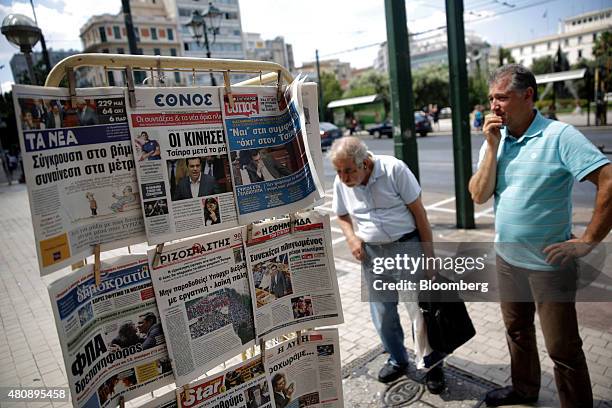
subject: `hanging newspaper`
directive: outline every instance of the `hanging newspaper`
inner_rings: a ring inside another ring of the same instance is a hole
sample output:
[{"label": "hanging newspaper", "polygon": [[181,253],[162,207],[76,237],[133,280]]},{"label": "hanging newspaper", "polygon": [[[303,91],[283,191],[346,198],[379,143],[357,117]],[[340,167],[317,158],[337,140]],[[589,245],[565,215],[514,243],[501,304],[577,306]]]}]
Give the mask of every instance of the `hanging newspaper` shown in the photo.
[{"label": "hanging newspaper", "polygon": [[[165,246],[151,272],[162,322],[165,331],[177,385],[181,386],[191,381],[217,365],[235,356],[254,344],[255,336],[251,298],[243,253],[241,228],[234,228]],[[150,250],[149,255],[150,264],[154,262],[155,250]]]},{"label": "hanging newspaper", "polygon": [[240,224],[242,225],[268,217],[281,215],[300,210],[310,206],[325,194],[316,172],[308,145],[307,135],[303,132],[305,120],[299,92],[301,81],[294,81],[279,101],[276,87],[232,87],[233,107],[222,87],[224,102],[223,116],[227,131],[232,171]]},{"label": "hanging newspaper", "polygon": [[222,123],[218,87],[192,87],[188,88],[139,88],[135,89],[136,107],[128,109],[135,158],[148,243],[155,244],[237,226],[237,218],[230,167],[228,159],[226,137]]},{"label": "hanging newspaper", "polygon": [[158,314],[146,255],[131,255],[114,258],[101,264],[101,282],[96,287],[92,265],[88,265],[71,274],[52,283],[49,287],[50,296],[63,355],[74,407],[117,407],[120,395],[129,400],[171,383],[173,379],[172,371]]},{"label": "hanging newspaper", "polygon": [[14,85],[13,92],[24,170],[28,186],[28,193],[37,252],[41,275],[46,275],[93,254],[93,245],[102,243],[102,250],[109,250],[144,241],[144,229],[124,100],[123,88],[103,88],[77,89],[74,106],[67,89]]},{"label": "hanging newspaper", "polygon": [[343,392],[342,387],[338,329],[326,329],[301,333],[300,343],[295,339],[284,342],[266,351],[265,365],[268,375],[271,379],[272,393],[276,408],[300,408],[310,406],[324,408],[334,408],[343,407]]},{"label": "hanging newspaper", "polygon": [[246,245],[247,262],[253,300],[253,308],[255,312],[255,325],[258,338],[268,339],[291,331],[318,326],[342,324],[343,317],[331,246],[331,238],[329,216],[314,211],[297,215],[293,222],[294,226],[292,234],[290,218],[253,224],[250,242]]},{"label": "hanging newspaper", "polygon": [[[304,114],[305,128],[307,136],[307,140],[310,152],[313,159],[313,167],[321,172],[324,168],[321,145],[321,138],[319,122],[318,107],[318,91],[317,84],[312,82],[306,82],[298,86],[301,91],[301,98]],[[324,178],[320,177],[321,186],[324,190]],[[325,200],[324,196],[321,200],[321,205]]]}]

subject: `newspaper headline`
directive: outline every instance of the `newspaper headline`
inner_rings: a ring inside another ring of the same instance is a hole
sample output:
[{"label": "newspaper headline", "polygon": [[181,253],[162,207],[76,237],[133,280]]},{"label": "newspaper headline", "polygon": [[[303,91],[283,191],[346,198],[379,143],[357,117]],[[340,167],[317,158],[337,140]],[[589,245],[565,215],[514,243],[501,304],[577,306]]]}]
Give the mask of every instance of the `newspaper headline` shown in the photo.
[{"label": "newspaper headline", "polygon": [[109,250],[144,241],[144,228],[132,150],[122,88],[103,88],[77,89],[75,105],[72,104],[67,89],[15,85],[13,91],[24,170],[26,179],[39,264],[41,275],[46,275],[93,254],[92,245],[101,244],[103,250]]},{"label": "newspaper headline", "polygon": [[166,348],[164,335],[159,319],[147,258],[143,255],[131,255],[114,258],[101,264],[101,282],[96,286],[92,265],[88,265],[71,274],[52,283],[49,287],[49,292],[63,355],[74,407],[100,407],[117,406],[120,395],[129,400],[173,382],[172,369]]}]

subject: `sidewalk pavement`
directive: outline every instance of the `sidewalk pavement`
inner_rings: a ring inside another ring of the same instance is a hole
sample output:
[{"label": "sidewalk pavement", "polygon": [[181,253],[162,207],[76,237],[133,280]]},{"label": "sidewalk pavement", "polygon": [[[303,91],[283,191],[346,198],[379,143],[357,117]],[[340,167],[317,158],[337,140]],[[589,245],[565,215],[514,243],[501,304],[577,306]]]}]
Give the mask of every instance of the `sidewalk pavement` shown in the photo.
[{"label": "sidewalk pavement", "polygon": [[[26,189],[25,185],[7,185],[3,183],[0,187],[0,226],[2,233],[0,240],[0,355],[0,386],[45,387],[68,385],[46,286],[50,278],[41,279],[38,269]],[[478,378],[498,384],[510,384],[509,361],[499,307],[494,303],[471,303],[468,307],[478,334],[447,360],[447,374],[457,368]],[[339,326],[341,341],[340,345],[343,367],[353,363],[361,364],[359,359],[379,346],[379,341],[371,322],[368,304],[360,301],[359,264],[353,260],[337,227],[332,227],[336,265],[345,319],[345,323]],[[597,407],[612,407],[612,309],[609,304],[578,304],[584,348],[590,371]],[[475,209],[481,213],[477,230],[458,230],[454,228],[453,203],[435,194],[424,194],[424,204],[446,202],[435,206],[441,211],[429,211],[436,241],[486,242],[493,239],[492,215],[481,207]],[[352,386],[346,380],[347,406],[384,406],[376,389],[381,386],[371,377],[368,384],[356,383]],[[545,351],[542,334],[536,323],[543,379],[539,406],[558,406],[553,376],[552,364]],[[371,390],[376,397],[358,404],[348,393],[357,386],[364,390]],[[446,406],[448,399],[457,398],[447,392],[439,398],[421,402],[417,406]],[[576,227],[578,231],[590,220],[590,212],[575,208]],[[36,404],[28,403],[27,407],[69,407],[71,403]],[[401,313],[405,329],[410,327],[406,311],[402,309]],[[23,403],[0,403],[0,407],[24,407]],[[127,250],[121,249],[103,255],[126,254]],[[145,245],[132,247],[132,252],[143,252]],[[408,331],[406,346],[412,347],[412,340]],[[453,382],[453,389],[457,389],[459,382]]]}]

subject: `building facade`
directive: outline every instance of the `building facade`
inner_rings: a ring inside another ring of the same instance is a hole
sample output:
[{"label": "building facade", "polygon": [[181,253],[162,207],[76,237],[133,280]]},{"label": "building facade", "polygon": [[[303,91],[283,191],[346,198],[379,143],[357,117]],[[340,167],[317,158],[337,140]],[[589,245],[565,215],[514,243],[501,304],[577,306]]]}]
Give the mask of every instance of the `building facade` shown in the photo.
[{"label": "building facade", "polygon": [[245,31],[244,35],[246,47],[246,58],[250,60],[266,61],[275,62],[285,67],[290,71],[294,71],[294,62],[292,48],[290,44],[286,44],[282,36],[278,36],[272,40],[263,40],[259,33],[246,33]]},{"label": "building facade", "polygon": [[[435,33],[417,36],[409,35],[409,41],[411,69],[415,70],[432,65],[448,65],[448,43],[446,30],[440,30]],[[480,71],[486,73],[489,69],[490,56],[492,49],[490,45],[480,37],[473,32],[466,31],[465,35],[467,67],[468,74],[474,74]],[[374,62],[374,68],[380,72],[388,72],[388,51],[387,42],[383,42],[380,47],[376,58]]]},{"label": "building facade", "polygon": [[[28,69],[25,57],[21,52],[13,55],[10,61],[10,65],[14,82],[19,84],[23,82],[24,75],[28,76]],[[55,66],[58,62],[72,55],[80,53],[78,50],[58,50],[48,49],[48,51],[51,67]],[[41,52],[33,52],[32,54],[33,64],[35,65],[44,59]]]},{"label": "building facade", "polygon": [[[158,0],[131,0],[130,5],[139,54],[148,55],[180,56],[181,44],[178,36],[176,20],[171,17],[165,4]],[[79,31],[85,53],[97,53],[130,54],[123,12],[113,15],[107,14],[92,16]],[[125,85],[123,74],[119,71],[111,71],[105,72],[100,68],[88,68],[83,78],[84,86]],[[174,85],[184,84],[184,79],[177,73],[165,73],[165,80],[167,84]]]},{"label": "building facade", "polygon": [[[328,60],[319,60],[320,72],[328,72],[334,74],[336,78],[340,83],[341,89],[346,89],[352,77],[352,71],[350,63],[341,61],[338,59],[332,59]],[[304,62],[302,66],[295,68],[295,73],[300,73],[308,75],[310,81],[318,81],[316,61],[311,61],[309,62]]]},{"label": "building facade", "polygon": [[512,44],[505,47],[510,50],[511,54],[515,61],[529,67],[535,59],[547,56],[555,56],[559,48],[565,53],[569,63],[574,64],[583,59],[593,59],[592,50],[595,42],[599,35],[606,31],[612,31],[612,7],[604,10],[593,11],[565,19],[560,26],[559,33],[524,42]]}]

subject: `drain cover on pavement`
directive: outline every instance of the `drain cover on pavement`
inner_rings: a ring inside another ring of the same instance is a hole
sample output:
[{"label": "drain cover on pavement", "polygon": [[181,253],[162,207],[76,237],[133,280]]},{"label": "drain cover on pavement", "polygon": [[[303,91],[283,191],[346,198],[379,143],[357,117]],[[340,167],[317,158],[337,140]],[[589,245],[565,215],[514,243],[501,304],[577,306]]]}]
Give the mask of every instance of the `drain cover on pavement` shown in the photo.
[{"label": "drain cover on pavement", "polygon": [[383,401],[387,407],[401,407],[419,399],[423,391],[423,387],[418,383],[410,379],[406,379],[398,382],[389,387],[385,393]]}]

